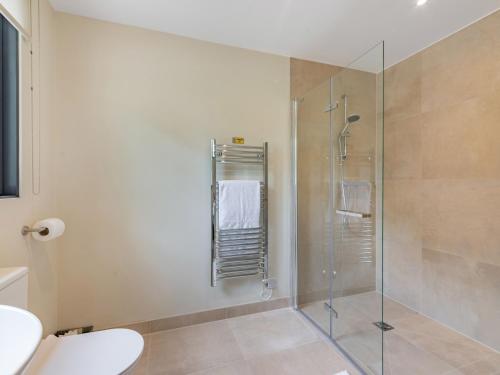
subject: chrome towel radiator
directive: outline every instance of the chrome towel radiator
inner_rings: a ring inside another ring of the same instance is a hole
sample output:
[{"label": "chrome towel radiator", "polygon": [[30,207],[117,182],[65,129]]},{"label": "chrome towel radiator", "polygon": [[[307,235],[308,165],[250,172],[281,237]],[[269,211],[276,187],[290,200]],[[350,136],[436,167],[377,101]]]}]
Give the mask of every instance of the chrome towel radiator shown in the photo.
[{"label": "chrome towel radiator", "polygon": [[[212,167],[211,186],[211,224],[212,228],[211,249],[211,285],[215,288],[218,280],[255,275],[261,275],[263,281],[268,278],[268,146],[267,142],[260,146],[234,145],[217,144],[215,139],[211,139],[211,163]],[[217,173],[225,164],[234,165],[237,169],[254,165],[262,168],[260,228],[220,230],[218,225],[219,207],[218,203],[219,199]]]}]

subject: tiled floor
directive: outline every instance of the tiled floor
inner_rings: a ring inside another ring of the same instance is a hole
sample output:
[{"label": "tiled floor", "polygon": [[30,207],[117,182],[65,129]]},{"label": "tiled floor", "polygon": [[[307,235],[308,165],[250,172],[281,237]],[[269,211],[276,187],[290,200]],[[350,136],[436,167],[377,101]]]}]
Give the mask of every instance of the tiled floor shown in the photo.
[{"label": "tiled floor", "polygon": [[143,335],[146,341],[144,353],[133,375],[155,374],[238,375],[282,375],[332,375],[346,369],[353,375],[360,375],[336,350],[332,344],[324,339],[300,314],[288,308],[229,319]]},{"label": "tiled floor", "polygon": [[[432,320],[421,315],[390,299],[384,299],[384,320],[396,328],[384,333],[384,375],[500,375],[500,354]],[[361,363],[365,364],[366,371],[375,374],[381,374],[381,332],[370,323],[381,319],[381,298],[379,294],[372,292],[334,299],[334,305],[340,318],[334,320],[334,334],[339,344]],[[327,326],[329,317],[322,301],[303,306],[304,311],[323,326]]]},{"label": "tiled floor", "polygon": [[[299,314],[291,309],[282,309],[159,332],[145,335],[145,351],[133,375],[158,374],[226,375],[283,374],[332,375],[342,370],[347,370],[353,375],[360,375],[317,330]],[[500,354],[437,323],[387,298],[384,302],[384,319],[396,328],[384,334],[384,375],[500,375]],[[367,371],[377,375],[381,374],[381,332],[370,323],[380,318],[380,296],[374,293],[365,293],[336,299],[335,306],[341,318],[337,320],[334,332],[339,344],[361,363],[365,364]],[[306,313],[326,324],[328,319],[323,303],[318,302],[303,307]]]}]

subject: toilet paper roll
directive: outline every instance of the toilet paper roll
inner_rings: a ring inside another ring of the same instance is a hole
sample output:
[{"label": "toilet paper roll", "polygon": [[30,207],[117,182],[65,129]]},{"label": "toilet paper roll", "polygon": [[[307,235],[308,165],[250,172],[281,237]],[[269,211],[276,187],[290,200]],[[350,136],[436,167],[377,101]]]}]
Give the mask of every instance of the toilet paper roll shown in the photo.
[{"label": "toilet paper roll", "polygon": [[56,238],[60,236],[64,233],[65,229],[65,224],[61,219],[57,218],[50,218],[39,221],[33,225],[33,228],[44,228],[46,229],[40,232],[33,232],[32,236],[35,240],[42,241],[49,241]]}]

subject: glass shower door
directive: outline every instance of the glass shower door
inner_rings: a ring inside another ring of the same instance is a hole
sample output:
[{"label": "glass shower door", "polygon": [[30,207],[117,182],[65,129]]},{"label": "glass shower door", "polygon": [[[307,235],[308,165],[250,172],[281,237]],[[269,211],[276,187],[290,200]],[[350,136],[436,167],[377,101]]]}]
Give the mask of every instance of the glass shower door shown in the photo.
[{"label": "glass shower door", "polygon": [[331,217],[331,160],[330,156],[332,151],[330,139],[331,125],[331,80],[329,79],[300,98],[296,98],[295,153],[296,175],[296,248],[297,277],[296,284],[296,304],[306,316],[322,329],[326,334],[330,334],[330,316],[331,312],[329,308],[331,292],[331,248],[332,244]]},{"label": "glass shower door", "polygon": [[381,224],[382,169],[383,71],[383,44],[380,44],[334,76],[332,83],[332,102],[338,105],[332,116],[332,142],[334,150],[334,162],[332,170],[333,194],[333,283],[331,293],[332,307],[336,313],[331,316],[332,339],[368,374],[383,374],[383,330],[376,325],[383,321],[382,280],[382,256],[381,237],[376,234],[382,232],[376,223]]},{"label": "glass shower door", "polygon": [[383,374],[383,364],[383,323],[382,276],[382,209],[383,109],[383,43],[376,46],[353,63],[294,102],[294,133],[295,249],[295,306],[323,331],[367,374]]}]

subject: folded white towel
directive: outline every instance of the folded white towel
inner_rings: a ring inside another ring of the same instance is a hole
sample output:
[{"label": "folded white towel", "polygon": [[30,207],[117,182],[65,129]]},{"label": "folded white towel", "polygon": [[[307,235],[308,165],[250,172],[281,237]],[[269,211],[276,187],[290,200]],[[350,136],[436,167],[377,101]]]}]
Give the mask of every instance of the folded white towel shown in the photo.
[{"label": "folded white towel", "polygon": [[371,213],[371,194],[372,186],[369,181],[343,181],[344,186],[347,206],[345,209],[358,212],[367,213]]},{"label": "folded white towel", "polygon": [[218,182],[219,190],[219,229],[241,229],[256,228],[260,227],[260,208],[261,204],[260,195],[260,182],[251,180],[224,180]]},{"label": "folded white towel", "polygon": [[344,371],[339,372],[334,375],[349,375],[349,373],[348,372],[344,370]]}]

